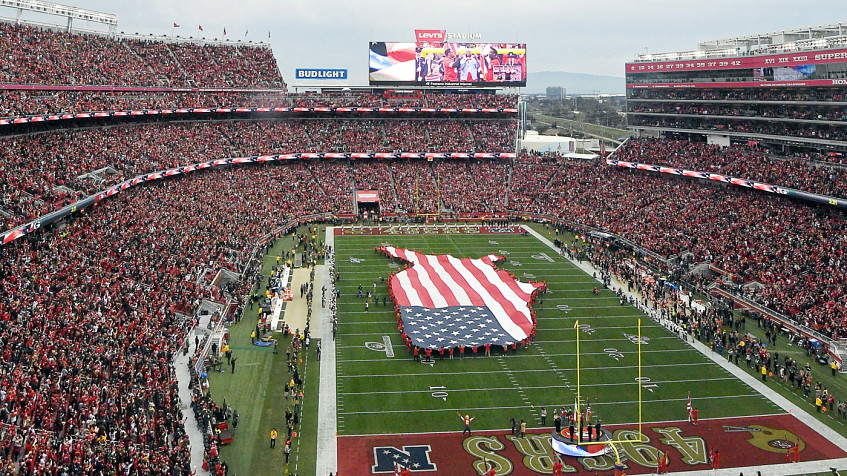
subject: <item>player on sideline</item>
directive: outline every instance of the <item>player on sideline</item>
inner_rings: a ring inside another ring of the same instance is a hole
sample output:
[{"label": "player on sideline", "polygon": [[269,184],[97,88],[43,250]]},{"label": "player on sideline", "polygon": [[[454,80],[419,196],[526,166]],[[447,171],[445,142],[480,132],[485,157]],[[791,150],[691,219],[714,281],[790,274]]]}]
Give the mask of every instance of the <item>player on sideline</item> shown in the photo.
[{"label": "player on sideline", "polygon": [[457,410],[457,414],[463,421],[464,425],[463,436],[464,436],[466,431],[468,434],[468,436],[471,436],[471,430],[470,425],[471,421],[476,417],[471,417],[468,415],[462,416],[460,412],[458,411]]},{"label": "player on sideline", "polygon": [[555,462],[553,465],[553,471],[552,475],[555,476],[562,476],[563,474],[563,466],[564,466],[561,460],[557,457],[555,457]]},{"label": "player on sideline", "polygon": [[664,474],[668,473],[668,457],[667,452],[662,452],[658,462],[658,468],[657,470],[658,474]]}]

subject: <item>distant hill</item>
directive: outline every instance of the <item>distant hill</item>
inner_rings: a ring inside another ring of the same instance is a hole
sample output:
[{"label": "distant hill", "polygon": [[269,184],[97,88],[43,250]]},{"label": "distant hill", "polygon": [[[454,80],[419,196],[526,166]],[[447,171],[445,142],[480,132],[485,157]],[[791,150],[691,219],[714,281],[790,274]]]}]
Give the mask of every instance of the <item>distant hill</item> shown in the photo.
[{"label": "distant hill", "polygon": [[523,92],[530,94],[545,93],[548,86],[565,86],[567,94],[625,94],[625,81],[623,77],[619,77],[554,71],[555,72],[529,72],[527,86]]}]

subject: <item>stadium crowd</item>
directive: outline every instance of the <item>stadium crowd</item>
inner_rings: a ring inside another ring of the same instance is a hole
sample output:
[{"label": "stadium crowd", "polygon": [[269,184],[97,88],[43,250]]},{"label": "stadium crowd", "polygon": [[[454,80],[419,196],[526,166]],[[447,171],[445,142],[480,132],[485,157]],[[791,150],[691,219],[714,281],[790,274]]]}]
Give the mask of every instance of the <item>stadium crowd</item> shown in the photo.
[{"label": "stadium crowd", "polygon": [[726,89],[687,88],[671,89],[633,89],[629,92],[628,99],[667,99],[690,100],[737,100],[760,101],[812,101],[841,102],[845,100],[845,92],[843,88],[814,88],[805,87],[801,88],[748,88]]},{"label": "stadium crowd", "polygon": [[215,91],[193,91],[189,92],[163,91],[107,91],[38,89],[40,90],[0,90],[0,117],[10,117],[104,111],[123,111],[156,109],[232,107],[291,107],[291,98],[279,92]]},{"label": "stadium crowd", "polygon": [[28,84],[124,86],[284,88],[284,83],[270,48],[245,45],[202,45],[192,42],[165,42],[122,38],[111,39],[101,35],[68,33],[25,25],[2,22],[0,26],[0,83]]},{"label": "stadium crowd", "polygon": [[322,93],[288,94],[282,91],[223,90],[209,89],[186,91],[132,89],[119,91],[105,89],[83,88],[73,90],[53,89],[41,85],[39,89],[0,89],[0,118],[10,118],[39,115],[64,114],[86,112],[139,110],[157,109],[235,107],[302,108],[335,107],[405,108],[453,108],[458,109],[472,105],[476,108],[504,108],[515,107],[516,97],[512,95],[486,95],[468,99],[468,95],[452,94],[426,94],[417,99],[405,99],[401,101],[377,94],[347,92],[343,94]]},{"label": "stadium crowd", "polygon": [[660,165],[725,175],[826,195],[841,197],[847,197],[847,168],[822,163],[813,162],[804,157],[793,157],[789,158],[771,155],[758,148],[744,145],[736,145],[725,147],[681,140],[660,140],[648,138],[629,139],[625,146],[617,151],[616,156],[618,160]]},{"label": "stadium crowd", "polygon": [[[283,163],[222,167],[156,182],[125,191],[41,233],[35,233],[0,249],[0,469],[17,462],[21,474],[163,474],[175,468],[190,474],[190,454],[171,362],[189,329],[199,298],[222,300],[222,291],[197,278],[208,268],[241,271],[258,236],[291,218],[317,213],[352,214],[354,190],[379,190],[382,210],[397,213],[504,213],[535,214],[616,234],[665,259],[691,253],[690,262],[708,261],[730,274],[735,285],[759,281],[759,290],[738,286],[736,290],[831,337],[847,336],[847,262],[844,249],[847,223],[839,212],[736,188],[606,166],[600,161],[570,161],[553,154],[524,153],[516,160],[293,160]],[[431,119],[294,120],[146,123],[0,137],[0,210],[5,230],[139,174],[218,158],[297,152],[513,152],[515,121]],[[105,85],[226,88],[285,88],[270,49],[110,39],[1,23],[0,83],[51,85]],[[300,95],[249,91],[127,92],[34,90],[0,92],[0,116],[103,110],[217,106],[514,108],[517,98],[508,95],[335,93]],[[820,157],[775,158],[748,147],[719,148],[689,142],[632,140],[616,158],[729,174],[819,193],[847,197],[847,182],[841,169],[809,162]],[[802,129],[789,124],[743,121],[705,122],[710,127],[761,131],[845,139],[841,128]],[[757,92],[779,101],[790,91]],[[661,119],[690,127],[692,119]],[[682,272],[665,263],[667,272]]]},{"label": "stadium crowd", "polygon": [[323,208],[332,208],[315,183],[297,177],[308,173],[306,164],[274,165],[209,171],[136,189],[114,200],[108,200],[49,233],[37,234],[0,250],[0,352],[4,354],[0,404],[0,468],[19,461],[25,474],[58,474],[65,467],[74,475],[119,472],[126,474],[163,474],[171,467],[188,465],[188,454],[171,361],[192,322],[187,318],[200,296],[220,301],[220,292],[196,284],[205,267],[239,269],[253,243],[274,224]]},{"label": "stadium crowd", "polygon": [[[709,261],[746,281],[768,283],[755,298],[787,314],[814,314],[813,321],[829,332],[843,324],[834,321],[842,305],[836,283],[843,272],[839,261],[832,262],[829,256],[839,256],[837,248],[795,228],[799,222],[833,237],[844,232],[840,216],[818,217],[813,208],[731,189],[721,190],[696,181],[680,180],[612,168],[598,162],[549,161],[550,157],[524,153],[514,164],[496,161],[369,161],[373,168],[343,159],[319,162],[297,161],[288,165],[294,181],[317,191],[310,206],[291,197],[298,213],[330,212],[351,214],[353,186],[381,191],[383,211],[467,213],[503,211],[503,200],[508,197],[508,209],[523,213],[550,214],[623,236],[666,258],[690,250],[698,261]],[[0,150],[8,159],[0,167],[4,209],[14,211],[7,227],[55,209],[60,205],[114,183],[142,173],[207,159],[250,154],[257,144],[266,144],[262,153],[288,152],[294,148],[307,151],[348,150],[403,150],[403,138],[415,126],[424,125],[426,141],[412,138],[412,144],[431,142],[430,149],[439,150],[456,135],[464,137],[464,144],[479,143],[490,137],[504,145],[509,123],[482,123],[447,121],[307,121],[184,123],[131,126],[19,136],[0,141]],[[810,166],[800,159],[775,159],[747,147],[718,148],[700,143],[631,139],[616,158],[718,172],[816,192],[845,196],[845,179],[839,167]],[[806,283],[796,277],[798,269],[814,275],[815,270],[833,278]],[[775,229],[784,230],[775,241],[751,224],[772,223]],[[791,252],[796,243],[813,243],[822,250],[812,254]],[[728,230],[720,240],[703,240],[717,229]],[[100,175],[83,174],[105,167],[113,169]],[[87,161],[67,160],[84,156]]]},{"label": "stadium crowd", "polygon": [[[599,164],[575,162],[563,165],[547,186],[549,193],[527,203],[524,212],[550,214],[559,219],[617,234],[645,249],[670,259],[687,251],[692,253],[694,262],[709,262],[735,276],[739,284],[757,281],[765,285],[758,291],[741,290],[752,298],[828,336],[837,337],[847,335],[847,302],[840,284],[847,276],[847,267],[841,258],[844,252],[841,245],[847,232],[847,222],[839,212],[782,199],[738,188],[726,188],[693,180],[622,169],[608,169]],[[520,184],[512,182],[509,198],[524,196],[528,190],[537,187],[537,183]]]},{"label": "stadium crowd", "polygon": [[812,128],[803,123],[723,118],[671,117],[659,117],[640,115],[636,113],[630,115],[630,126],[656,127],[680,129],[710,130],[721,132],[735,132],[808,138],[836,141],[847,141],[847,129],[842,125],[816,125]]},{"label": "stadium crowd", "polygon": [[[500,152],[514,150],[510,133],[505,132],[513,129],[514,121],[496,121],[484,127],[476,127],[473,122],[422,120],[341,120],[335,121],[303,120],[260,122],[180,122],[72,130],[0,138],[0,206],[7,216],[2,221],[4,230],[26,222],[114,184],[144,173],[221,158],[299,152],[457,152]],[[312,166],[313,174],[335,174],[335,168]],[[410,197],[405,195],[401,201],[403,209],[412,210]],[[349,173],[345,173],[346,184],[350,184]],[[339,201],[333,209],[343,208]],[[337,182],[326,182],[322,176],[320,184]],[[455,144],[455,149],[443,144]],[[86,160],[73,160],[83,156]],[[406,185],[415,186],[413,180]]]},{"label": "stadium crowd", "polygon": [[847,114],[842,106],[835,106],[830,104],[823,106],[773,104],[746,104],[742,106],[735,104],[698,104],[666,102],[658,103],[637,103],[628,111],[636,113],[648,113],[680,115],[701,115],[734,116],[829,121],[842,121],[847,120]]}]

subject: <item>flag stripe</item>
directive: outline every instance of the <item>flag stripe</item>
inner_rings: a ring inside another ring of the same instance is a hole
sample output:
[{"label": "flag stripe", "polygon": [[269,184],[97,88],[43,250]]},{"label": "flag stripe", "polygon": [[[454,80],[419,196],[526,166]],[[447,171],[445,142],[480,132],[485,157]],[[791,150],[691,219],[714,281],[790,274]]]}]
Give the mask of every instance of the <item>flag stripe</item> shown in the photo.
[{"label": "flag stripe", "polygon": [[426,307],[434,307],[433,302],[426,289],[419,285],[414,284],[420,282],[417,270],[416,271],[413,265],[406,270],[407,279],[409,280],[409,295],[417,298],[411,302],[420,302],[420,305]]},{"label": "flag stripe", "polygon": [[[525,302],[521,300],[512,292],[510,288],[499,279],[497,272],[493,267],[474,262],[480,260],[470,260],[470,264],[477,270],[473,274],[481,273],[479,281],[490,295],[495,299],[515,325],[521,329],[524,335],[519,340],[530,334],[531,328],[531,322],[528,310]],[[502,321],[499,314],[498,319]]]},{"label": "flag stripe", "polygon": [[412,291],[417,297],[422,306],[427,307],[435,307],[434,302],[427,288],[422,285],[421,275],[418,271],[419,267],[415,266],[416,262],[414,252],[403,249],[397,249],[400,258],[412,264],[406,271],[409,281],[409,285]]},{"label": "flag stripe", "polygon": [[[520,315],[510,315],[510,310],[514,312],[514,308],[507,303],[497,286],[489,282],[484,272],[470,259],[468,265],[462,267],[459,271],[463,271],[463,275],[475,289],[479,289],[484,292],[482,296],[486,304],[492,311],[506,331],[517,340],[521,340],[528,335],[528,330],[524,330],[520,324]],[[491,268],[484,264],[480,263],[484,267]]]},{"label": "flag stripe", "polygon": [[406,273],[396,273],[391,279],[389,284],[392,291],[395,302],[398,306],[408,306],[412,305],[410,299],[406,291],[408,288],[403,282],[404,278],[407,281],[408,277]]},{"label": "flag stripe", "polygon": [[434,269],[443,273],[448,281],[454,294],[457,298],[457,302],[461,305],[469,305],[480,306],[484,305],[483,300],[475,290],[469,287],[467,283],[452,265],[446,255],[441,255],[429,260],[433,265]]},{"label": "flag stripe", "polygon": [[507,285],[519,300],[525,303],[531,299],[531,293],[534,288],[533,284],[525,283],[531,288],[529,292],[520,285],[516,280],[512,279],[508,272],[504,270],[498,270],[497,273],[501,275],[501,281],[507,284]]},{"label": "flag stripe", "polygon": [[[420,267],[420,275],[425,275],[428,280],[432,283],[439,293],[439,299],[433,299],[436,307],[441,307],[462,305],[454,295],[453,288],[443,280],[444,274],[434,269],[428,258],[435,256],[429,256],[415,253],[416,262]],[[427,282],[422,280],[422,284],[426,286]]]}]

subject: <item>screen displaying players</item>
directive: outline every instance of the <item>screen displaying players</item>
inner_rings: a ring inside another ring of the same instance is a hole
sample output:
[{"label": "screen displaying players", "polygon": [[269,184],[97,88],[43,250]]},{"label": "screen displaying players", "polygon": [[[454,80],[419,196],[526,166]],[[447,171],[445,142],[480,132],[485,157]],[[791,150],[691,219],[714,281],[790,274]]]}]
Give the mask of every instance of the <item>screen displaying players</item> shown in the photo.
[{"label": "screen displaying players", "polygon": [[522,87],[526,85],[526,57],[525,44],[494,43],[406,43],[372,42],[370,46],[370,68],[369,79],[371,84],[399,85],[416,84],[431,86],[446,85],[473,86],[513,86]]}]

